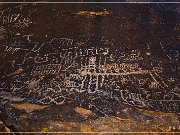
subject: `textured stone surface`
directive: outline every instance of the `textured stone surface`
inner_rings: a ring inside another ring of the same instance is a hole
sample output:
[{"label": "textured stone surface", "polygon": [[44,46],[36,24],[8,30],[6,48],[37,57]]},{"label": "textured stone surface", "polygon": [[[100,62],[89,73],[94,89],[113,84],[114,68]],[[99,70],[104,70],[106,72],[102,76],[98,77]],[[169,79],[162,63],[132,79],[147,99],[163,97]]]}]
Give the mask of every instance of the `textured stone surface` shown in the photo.
[{"label": "textured stone surface", "polygon": [[180,77],[180,55],[179,33],[180,27],[180,4],[73,4],[2,4],[0,8],[0,73],[1,77],[0,84],[0,96],[1,102],[0,106],[1,112],[0,117],[5,127],[11,131],[18,132],[178,132],[180,129],[179,125],[180,99],[180,85],[179,81]]}]

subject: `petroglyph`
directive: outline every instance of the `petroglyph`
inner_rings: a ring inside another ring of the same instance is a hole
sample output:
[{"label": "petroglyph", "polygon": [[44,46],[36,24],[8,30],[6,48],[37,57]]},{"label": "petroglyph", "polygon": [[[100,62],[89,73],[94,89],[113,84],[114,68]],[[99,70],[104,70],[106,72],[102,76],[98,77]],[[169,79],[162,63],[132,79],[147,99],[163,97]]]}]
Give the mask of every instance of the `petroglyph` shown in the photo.
[{"label": "petroglyph", "polygon": [[[162,90],[159,94],[163,93],[163,89],[167,82],[164,82],[162,77],[158,74],[162,74],[164,69],[161,67],[155,66],[150,69],[143,69],[139,63],[143,59],[139,50],[133,50],[129,53],[123,54],[124,53],[113,54],[110,48],[86,48],[75,46],[73,46],[73,40],[65,38],[58,39],[53,39],[49,42],[44,43],[40,44],[38,49],[32,49],[32,53],[36,50],[38,53],[32,57],[34,64],[32,65],[41,64],[33,67],[31,73],[32,79],[25,79],[24,84],[25,88],[27,91],[27,95],[31,95],[34,93],[38,93],[37,95],[42,98],[36,100],[35,102],[39,103],[48,104],[52,103],[61,104],[73,94],[75,97],[71,97],[74,101],[77,93],[81,94],[86,93],[93,95],[95,94],[101,96],[102,93],[109,95],[110,98],[115,98],[110,94],[108,94],[111,91],[117,91],[119,96],[116,100],[120,100],[129,104],[131,104],[137,107],[150,108],[149,99],[151,102],[151,98],[158,99],[158,93],[154,94],[154,97],[151,97],[151,94],[147,94],[144,90],[132,89],[127,85],[131,85],[137,87],[141,87],[138,89],[149,89],[149,91],[154,90]],[[48,45],[49,43],[53,49],[45,54],[42,55],[41,53]],[[118,55],[124,62],[116,63],[115,58],[113,62],[114,55]],[[11,47],[6,47],[4,51],[10,51],[13,53],[21,48],[15,49]],[[66,49],[60,48],[57,45],[69,46],[71,47]],[[17,88],[13,87],[11,88],[18,93],[22,90]],[[48,78],[46,77],[54,75],[54,79]],[[55,49],[57,46],[60,50]],[[122,87],[126,87],[125,91]],[[39,44],[35,44],[36,47]],[[22,64],[24,63],[22,60]]]},{"label": "petroglyph", "polygon": [[[145,92],[145,89],[150,89],[146,91],[158,90],[160,94],[164,93],[163,88],[168,85],[159,74],[162,74],[164,70],[163,67],[155,66],[150,69],[145,69],[139,64],[143,59],[141,55],[141,52],[137,50],[133,50],[128,53],[122,53],[114,54],[113,49],[109,48],[98,48],[94,47],[90,48],[85,48],[77,46],[73,46],[73,39],[62,38],[58,39],[52,39],[50,42],[43,43],[36,49],[38,44],[34,44],[35,46],[31,51],[36,53],[37,55],[32,56],[32,61],[34,65],[30,74],[32,79],[27,77],[21,85],[23,85],[27,92],[26,97],[36,93],[40,97],[35,100],[36,103],[51,104],[49,103],[62,104],[67,99],[74,100],[77,95],[86,93],[92,95],[97,95],[101,96],[104,94],[109,96],[109,98],[115,99],[110,91],[117,91],[119,96],[115,98],[116,100],[120,100],[129,104],[142,108],[152,108],[151,101],[158,99],[158,92],[154,94],[154,98],[149,92],[149,94]],[[7,46],[4,51],[11,51],[12,54],[20,49],[13,48]],[[17,93],[20,93],[22,86],[21,87],[14,89],[15,87],[10,88]],[[119,59],[121,58],[122,63],[117,63],[114,55],[118,55]],[[59,45],[65,46],[69,46],[67,49],[63,48],[59,48]],[[47,46],[51,47],[44,54],[44,50]],[[28,59],[24,57],[26,61],[30,59],[30,53],[28,53]],[[167,109],[167,107],[163,107],[163,111]],[[53,76],[53,78],[48,78],[48,76]],[[140,87],[138,89],[132,87],[136,87]],[[22,64],[26,62],[23,60]],[[126,86],[126,89],[122,88]],[[178,107],[175,107],[177,111]],[[172,109],[168,111],[174,111]],[[41,64],[37,66],[36,64]],[[114,57],[114,60],[111,58]]]},{"label": "petroglyph", "polygon": [[5,50],[3,51],[7,52],[11,52],[11,54],[13,54],[19,50],[20,49],[22,48],[17,48],[6,46]]},{"label": "petroglyph", "polygon": [[23,20],[18,20],[18,22],[14,24],[16,25],[13,27],[20,28],[25,28],[29,26],[30,23],[31,25],[32,21],[31,22],[29,18],[23,18]]},{"label": "petroglyph", "polygon": [[[1,78],[2,80],[2,91],[8,91],[15,97],[20,97],[26,100],[24,102],[43,104],[62,104],[66,101],[78,101],[80,105],[93,108],[105,115],[109,110],[109,112],[113,111],[109,108],[101,110],[97,103],[102,101],[104,105],[112,102],[110,101],[124,102],[138,108],[169,112],[179,112],[179,106],[180,95],[179,91],[180,85],[178,81],[179,79],[179,51],[177,47],[168,49],[168,45],[160,42],[154,50],[151,43],[147,43],[142,47],[138,47],[138,43],[134,44],[131,42],[132,46],[129,44],[127,45],[123,42],[106,38],[109,33],[108,31],[105,35],[92,32],[87,34],[79,32],[77,37],[73,35],[74,33],[69,34],[69,37],[64,31],[58,35],[56,30],[52,31],[52,35],[42,30],[47,28],[42,26],[38,24],[36,28],[32,26],[36,25],[31,14],[38,9],[27,10],[26,14],[20,10],[24,7],[22,6],[16,8],[16,13],[14,8],[7,8],[0,11],[0,41],[2,42],[0,55],[2,59],[0,67],[2,74]],[[105,12],[88,12],[95,17],[105,17],[100,13],[107,13]],[[79,12],[75,17],[86,17],[81,14],[87,15],[87,12]],[[129,40],[128,37],[123,37],[123,34],[119,34],[121,40]],[[40,29],[43,31],[43,35],[39,34]],[[58,22],[58,26],[61,27],[61,22]],[[156,49],[159,50],[159,54],[156,54]],[[64,13],[61,17],[65,20]],[[31,26],[34,29],[27,29]],[[128,27],[121,25],[126,29]],[[54,24],[50,20],[50,24]],[[50,27],[48,27],[49,31],[51,31]],[[173,74],[177,73],[177,77]],[[68,32],[68,26],[66,29]]]},{"label": "petroglyph", "polygon": [[61,65],[59,64],[49,64],[47,65],[43,65],[35,67],[33,69],[31,73],[31,75],[36,76],[38,75],[41,76],[47,75],[58,74],[60,69],[61,69]]}]

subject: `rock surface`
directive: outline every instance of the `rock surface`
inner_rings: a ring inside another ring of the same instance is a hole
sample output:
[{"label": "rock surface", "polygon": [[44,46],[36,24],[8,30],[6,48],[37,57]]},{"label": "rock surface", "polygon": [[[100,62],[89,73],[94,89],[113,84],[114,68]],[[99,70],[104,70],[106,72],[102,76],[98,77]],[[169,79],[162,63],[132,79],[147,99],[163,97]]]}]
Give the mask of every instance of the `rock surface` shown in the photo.
[{"label": "rock surface", "polygon": [[89,4],[50,4],[30,3],[28,4],[1,4],[0,9],[0,78],[0,118],[3,123],[2,125],[1,132],[21,132],[25,134],[32,132],[50,133],[55,132],[72,134],[79,133],[103,134],[130,133],[138,134],[144,132],[144,134],[172,133],[176,133],[180,132],[180,119],[179,115],[180,111],[180,85],[179,81],[180,77],[180,13],[180,4]]}]

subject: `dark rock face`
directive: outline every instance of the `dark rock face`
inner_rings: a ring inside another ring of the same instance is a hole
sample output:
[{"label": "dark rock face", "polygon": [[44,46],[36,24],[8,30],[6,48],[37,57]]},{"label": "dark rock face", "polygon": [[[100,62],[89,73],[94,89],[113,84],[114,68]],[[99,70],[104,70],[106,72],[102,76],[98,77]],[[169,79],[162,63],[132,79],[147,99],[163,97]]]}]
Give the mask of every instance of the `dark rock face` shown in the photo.
[{"label": "dark rock face", "polygon": [[[5,4],[1,5],[0,20],[0,72],[1,76],[0,91],[2,120],[12,131],[47,131],[42,127],[52,125],[48,122],[56,123],[56,121],[67,122],[81,122],[86,121],[93,120],[103,117],[111,120],[115,117],[129,119],[140,123],[145,120],[152,120],[151,125],[157,125],[158,119],[155,112],[164,114],[160,121],[170,121],[174,119],[171,123],[178,125],[178,114],[180,111],[180,85],[179,81],[180,77],[180,46],[179,42],[180,18],[179,4],[115,4],[37,4]],[[154,114],[143,114],[142,110],[155,111]],[[133,125],[130,131],[137,131]],[[174,129],[179,130],[179,126]],[[90,131],[94,131],[92,127]]]}]

